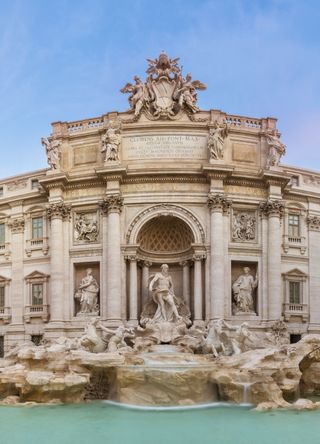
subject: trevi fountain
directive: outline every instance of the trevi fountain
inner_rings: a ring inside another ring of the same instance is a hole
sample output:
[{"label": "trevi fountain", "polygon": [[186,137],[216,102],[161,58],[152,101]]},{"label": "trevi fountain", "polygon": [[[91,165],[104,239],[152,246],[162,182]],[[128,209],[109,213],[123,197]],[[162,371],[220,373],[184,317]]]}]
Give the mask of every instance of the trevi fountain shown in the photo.
[{"label": "trevi fountain", "polygon": [[[1,423],[0,442],[20,443],[14,424],[27,422],[34,432],[32,442],[88,442],[87,426],[92,439],[123,443],[194,442],[206,430],[202,443],[301,442],[302,431],[313,443],[320,439],[313,434],[319,417],[320,398],[320,316],[319,305],[320,211],[319,174],[284,166],[280,161],[286,150],[273,118],[257,119],[229,115],[218,110],[202,111],[197,106],[197,91],[205,90],[205,85],[182,72],[178,62],[164,54],[150,61],[145,82],[137,76],[120,91],[129,95],[130,111],[77,122],[54,122],[52,135],[41,139],[50,167],[33,175],[3,182],[4,197],[0,197],[0,244],[0,340],[0,375]],[[58,434],[62,423],[64,428],[65,441]]]}]

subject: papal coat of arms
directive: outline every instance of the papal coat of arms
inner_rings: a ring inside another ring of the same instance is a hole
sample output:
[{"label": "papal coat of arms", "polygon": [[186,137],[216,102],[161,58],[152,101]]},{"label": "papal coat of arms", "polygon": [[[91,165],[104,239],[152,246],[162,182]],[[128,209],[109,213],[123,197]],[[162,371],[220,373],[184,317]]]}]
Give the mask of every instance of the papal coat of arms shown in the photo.
[{"label": "papal coat of arms", "polygon": [[194,113],[198,111],[197,100],[197,90],[203,90],[207,87],[198,80],[192,80],[191,74],[187,74],[185,78],[182,75],[182,69],[178,64],[180,58],[170,59],[165,53],[161,53],[158,59],[147,59],[149,66],[147,72],[148,76],[144,84],[138,76],[134,77],[135,84],[128,83],[121,90],[122,93],[129,93],[129,104],[136,117],[143,111],[152,119],[166,118],[173,119],[183,110],[189,113]]}]

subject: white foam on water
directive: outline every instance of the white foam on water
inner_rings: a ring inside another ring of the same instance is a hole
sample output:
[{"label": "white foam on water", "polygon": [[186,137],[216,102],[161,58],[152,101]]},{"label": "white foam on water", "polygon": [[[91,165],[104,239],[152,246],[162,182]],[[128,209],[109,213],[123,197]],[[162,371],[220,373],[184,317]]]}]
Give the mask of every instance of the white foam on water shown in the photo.
[{"label": "white foam on water", "polygon": [[101,401],[107,404],[125,409],[135,410],[150,411],[181,411],[199,409],[203,409],[223,407],[233,407],[245,408],[254,407],[254,404],[245,403],[237,404],[225,402],[216,402],[201,404],[190,405],[180,406],[145,406],[141,405],[129,404],[119,402],[110,400]]}]

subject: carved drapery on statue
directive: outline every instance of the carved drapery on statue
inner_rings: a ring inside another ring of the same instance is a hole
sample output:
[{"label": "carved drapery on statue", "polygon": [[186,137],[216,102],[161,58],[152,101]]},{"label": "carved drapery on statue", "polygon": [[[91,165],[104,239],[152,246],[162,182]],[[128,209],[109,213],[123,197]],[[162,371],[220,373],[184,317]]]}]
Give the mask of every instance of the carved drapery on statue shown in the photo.
[{"label": "carved drapery on statue", "polygon": [[275,129],[272,133],[266,134],[266,138],[269,149],[269,151],[267,159],[267,165],[266,163],[267,168],[273,167],[278,165],[282,156],[285,155],[286,151],[286,146],[280,141],[280,137],[276,130]]},{"label": "carved drapery on statue", "polygon": [[119,162],[119,150],[121,141],[121,137],[120,132],[121,124],[119,120],[115,121],[111,121],[108,126],[106,131],[101,140],[101,152],[105,154],[105,163]]},{"label": "carved drapery on statue", "polygon": [[45,149],[47,157],[47,161],[51,169],[54,170],[60,169],[61,150],[60,149],[61,145],[61,141],[57,140],[52,137],[47,137],[49,138],[41,138],[41,143]]},{"label": "carved drapery on statue", "polygon": [[210,161],[218,160],[222,160],[224,157],[224,148],[225,140],[228,135],[228,127],[226,124],[222,125],[215,122],[214,126],[209,129],[208,144],[208,148],[210,157]]},{"label": "carved drapery on statue", "polygon": [[198,111],[197,100],[197,90],[203,90],[207,87],[198,80],[192,80],[190,73],[184,78],[182,74],[182,69],[178,64],[180,58],[170,59],[165,53],[161,53],[159,57],[153,60],[148,58],[149,67],[146,71],[148,76],[144,84],[138,76],[134,76],[135,84],[127,83],[121,90],[122,93],[129,93],[129,104],[136,117],[139,116],[144,109],[148,117],[154,120],[162,118],[173,119],[183,110],[189,113],[194,113]]}]

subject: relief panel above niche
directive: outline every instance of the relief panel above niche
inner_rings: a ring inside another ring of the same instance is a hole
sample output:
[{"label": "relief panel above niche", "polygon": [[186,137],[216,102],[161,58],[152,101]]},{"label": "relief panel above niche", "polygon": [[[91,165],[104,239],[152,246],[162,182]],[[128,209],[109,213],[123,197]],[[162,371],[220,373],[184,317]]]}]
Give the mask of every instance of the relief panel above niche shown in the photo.
[{"label": "relief panel above niche", "polygon": [[97,161],[97,145],[86,145],[84,146],[73,146],[73,165],[75,166],[79,166],[92,163],[96,163]]},{"label": "relief panel above niche", "polygon": [[244,141],[233,141],[232,144],[232,160],[236,162],[246,163],[254,165],[258,164],[258,150],[257,143],[255,143]]}]

